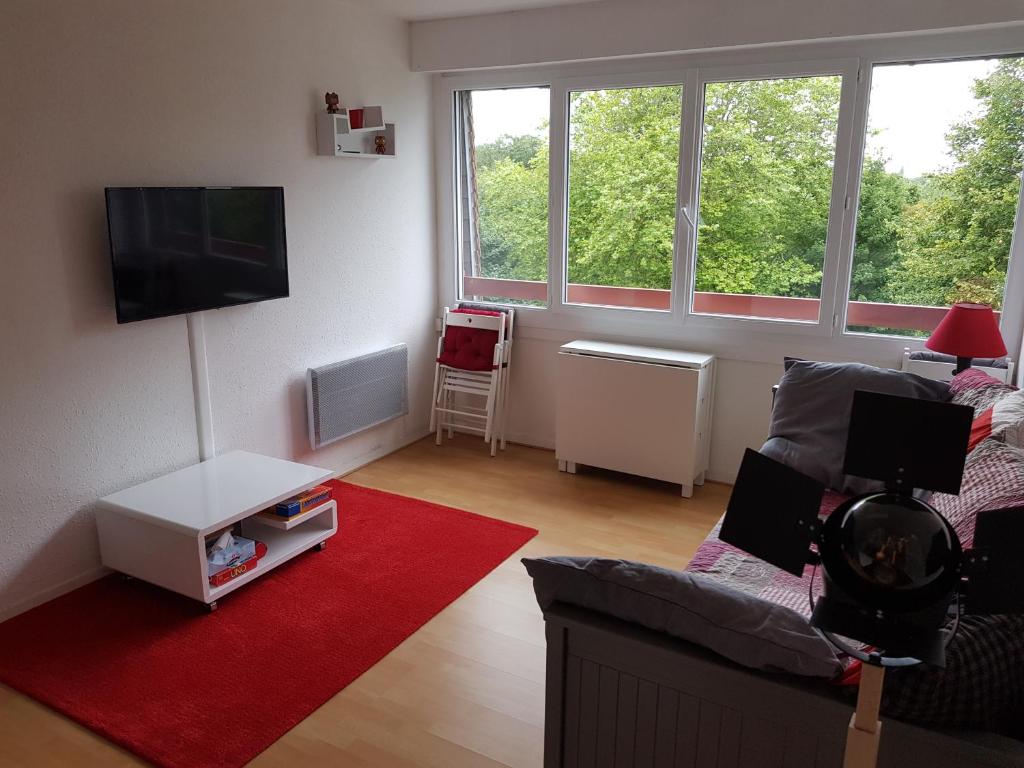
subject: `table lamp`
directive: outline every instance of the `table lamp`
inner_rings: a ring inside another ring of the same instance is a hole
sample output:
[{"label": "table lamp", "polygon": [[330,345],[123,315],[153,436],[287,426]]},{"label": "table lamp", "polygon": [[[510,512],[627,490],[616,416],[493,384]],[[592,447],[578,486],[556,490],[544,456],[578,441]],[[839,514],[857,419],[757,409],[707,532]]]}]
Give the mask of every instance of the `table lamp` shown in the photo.
[{"label": "table lamp", "polygon": [[988,305],[971,303],[957,303],[951,307],[924,345],[929,349],[941,353],[955,356],[957,360],[955,374],[959,374],[971,366],[971,358],[996,358],[1004,356],[1007,352],[992,308]]}]

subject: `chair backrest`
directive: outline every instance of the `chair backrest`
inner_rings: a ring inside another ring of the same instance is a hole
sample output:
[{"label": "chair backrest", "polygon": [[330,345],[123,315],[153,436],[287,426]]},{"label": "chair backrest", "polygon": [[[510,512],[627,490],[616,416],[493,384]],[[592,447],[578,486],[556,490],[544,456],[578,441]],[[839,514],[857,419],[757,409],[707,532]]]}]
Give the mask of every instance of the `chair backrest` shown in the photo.
[{"label": "chair backrest", "polygon": [[[901,370],[935,380],[948,382],[952,380],[956,363],[955,358],[949,358],[949,360],[934,360],[912,359],[912,353],[909,347],[904,349],[901,361]],[[1012,384],[1015,365],[1012,359],[1006,357],[1006,367],[978,366],[973,366],[1003,383]]]},{"label": "chair backrest", "polygon": [[446,307],[443,318],[443,327],[456,326],[496,331],[504,340],[507,326],[507,318],[503,313],[496,311],[483,310],[472,308],[459,308],[451,310]]},{"label": "chair backrest", "polygon": [[459,302],[455,311],[466,310],[476,310],[490,313],[499,312],[507,318],[505,338],[510,342],[513,338],[513,334],[515,314],[514,307],[498,306],[468,302]]},{"label": "chair backrest", "polygon": [[507,321],[503,313],[469,309],[449,310],[446,306],[443,317],[443,339],[440,353],[437,362],[450,367],[473,371],[489,371],[497,367],[498,362],[496,348],[504,352],[505,332]]}]

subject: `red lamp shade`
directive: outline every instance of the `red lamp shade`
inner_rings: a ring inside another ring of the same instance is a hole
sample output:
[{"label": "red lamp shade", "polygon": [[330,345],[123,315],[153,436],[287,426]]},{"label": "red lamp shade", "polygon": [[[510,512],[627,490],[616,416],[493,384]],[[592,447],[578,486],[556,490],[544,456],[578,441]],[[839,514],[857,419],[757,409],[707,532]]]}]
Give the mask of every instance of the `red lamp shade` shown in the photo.
[{"label": "red lamp shade", "polygon": [[993,310],[987,305],[968,303],[957,303],[951,307],[925,344],[928,349],[962,358],[994,358],[1003,356],[1007,353]]}]

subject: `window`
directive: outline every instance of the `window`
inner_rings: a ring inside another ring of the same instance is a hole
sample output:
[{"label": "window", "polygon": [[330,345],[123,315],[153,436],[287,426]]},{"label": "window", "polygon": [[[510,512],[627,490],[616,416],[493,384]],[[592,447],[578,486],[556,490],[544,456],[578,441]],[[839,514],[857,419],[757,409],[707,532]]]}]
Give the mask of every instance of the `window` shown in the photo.
[{"label": "window", "polygon": [[[1024,221],[1017,221],[1024,156],[1024,54],[1004,31],[794,46],[792,61],[776,49],[660,57],[646,75],[637,59],[446,75],[439,83],[454,101],[453,164],[452,215],[441,223],[445,241],[445,302],[464,299],[537,308],[523,315],[526,326],[710,345],[725,340],[760,356],[755,332],[793,335],[813,354],[897,350],[905,337],[926,337],[954,301],[987,302],[1001,312],[1005,293],[1020,302],[1024,275],[1007,286],[1008,262],[1024,252]],[[1008,311],[1002,323],[1010,344],[1022,332],[1024,317]],[[949,59],[953,50],[968,51],[973,58]]]},{"label": "window", "polygon": [[549,91],[548,87],[462,91],[456,93],[456,160],[458,203],[458,246],[461,269],[461,299],[540,306],[547,305],[548,257],[548,137]]},{"label": "window", "polygon": [[837,137],[842,78],[838,75],[709,83],[705,85],[693,313],[818,322]]},{"label": "window", "polygon": [[678,175],[681,98],[681,86],[653,86],[647,87],[576,91],[569,94],[566,292],[565,302],[572,303],[661,310],[670,310]]},{"label": "window", "polygon": [[977,301],[1001,308],[1024,159],[1024,58],[1016,57],[877,66],[873,68],[847,318],[848,331],[925,336],[944,315],[944,309],[956,301]]}]

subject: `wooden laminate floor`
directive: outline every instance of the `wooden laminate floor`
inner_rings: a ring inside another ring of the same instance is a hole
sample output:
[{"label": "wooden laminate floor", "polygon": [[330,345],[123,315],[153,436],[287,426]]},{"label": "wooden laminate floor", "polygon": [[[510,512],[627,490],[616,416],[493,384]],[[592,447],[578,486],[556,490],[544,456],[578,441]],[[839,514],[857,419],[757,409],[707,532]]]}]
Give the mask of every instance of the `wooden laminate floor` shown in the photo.
[{"label": "wooden laminate floor", "polygon": [[[458,507],[538,528],[539,535],[400,645],[394,651],[289,732],[250,764],[258,768],[286,766],[342,766],[356,768],[499,766],[538,768],[542,757],[544,660],[543,621],[519,557],[554,554],[591,554],[640,560],[671,567],[683,567],[721,514],[729,492],[728,486],[711,483],[697,488],[692,500],[679,497],[678,487],[584,468],[578,475],[559,474],[553,452],[516,446],[491,459],[481,439],[459,435],[439,448],[428,438],[364,467],[345,478],[351,482]],[[0,766],[137,766],[141,761],[30,699],[0,685]]]}]

